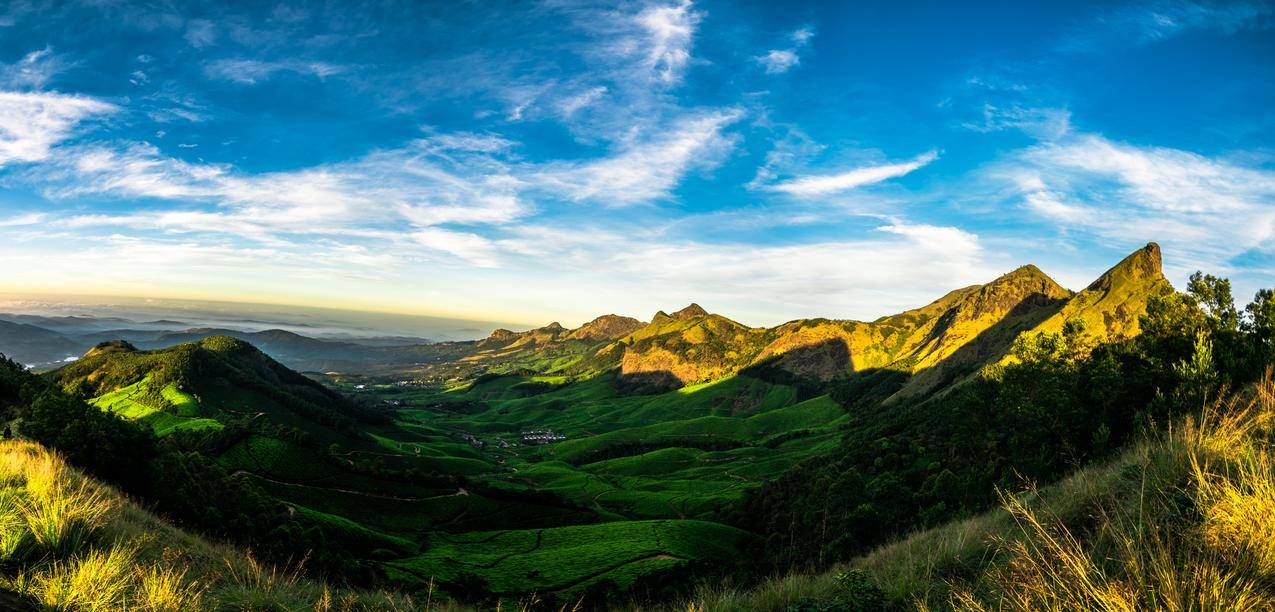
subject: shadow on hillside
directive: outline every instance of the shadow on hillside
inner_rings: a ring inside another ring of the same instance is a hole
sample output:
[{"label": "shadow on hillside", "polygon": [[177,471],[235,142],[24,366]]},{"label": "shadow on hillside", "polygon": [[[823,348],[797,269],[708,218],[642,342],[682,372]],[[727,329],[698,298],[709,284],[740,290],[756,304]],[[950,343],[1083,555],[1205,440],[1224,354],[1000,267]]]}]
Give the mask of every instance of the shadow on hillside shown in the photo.
[{"label": "shadow on hillside", "polygon": [[798,402],[821,394],[828,383],[852,370],[850,347],[844,338],[832,338],[822,341],[797,347],[780,354],[768,357],[740,370],[739,374],[772,383],[792,386],[798,389]]},{"label": "shadow on hillside", "polygon": [[612,385],[619,394],[626,395],[652,395],[671,391],[682,387],[685,383],[671,372],[666,370],[626,373],[617,370]]},{"label": "shadow on hillside", "polygon": [[[1058,312],[1068,300],[1051,297],[1042,292],[1032,292],[1010,306],[1001,319],[961,345],[949,355],[931,366],[912,372],[915,362],[904,359],[884,367],[854,371],[850,347],[844,338],[832,338],[796,347],[739,369],[739,375],[797,388],[800,401],[834,390],[840,403],[849,407],[884,402],[902,390],[910,396],[923,395],[944,387],[975,372],[986,363],[998,361],[1008,354],[1017,335],[1041,323]],[[618,392],[628,395],[664,393],[686,385],[670,371],[658,370],[646,372],[616,373],[613,385]],[[953,308],[940,315],[919,347],[943,342],[961,322],[968,312]]]},{"label": "shadow on hillside", "polygon": [[[921,395],[946,386],[976,371],[986,363],[998,361],[1009,354],[1014,341],[1021,333],[1038,325],[1061,310],[1068,300],[1060,298],[1052,298],[1043,293],[1038,292],[1027,295],[1008,310],[1001,319],[966,342],[945,358],[927,368],[914,372],[911,377],[916,381],[909,395]],[[925,343],[940,341],[958,320],[959,311],[953,309],[941,314]]]}]

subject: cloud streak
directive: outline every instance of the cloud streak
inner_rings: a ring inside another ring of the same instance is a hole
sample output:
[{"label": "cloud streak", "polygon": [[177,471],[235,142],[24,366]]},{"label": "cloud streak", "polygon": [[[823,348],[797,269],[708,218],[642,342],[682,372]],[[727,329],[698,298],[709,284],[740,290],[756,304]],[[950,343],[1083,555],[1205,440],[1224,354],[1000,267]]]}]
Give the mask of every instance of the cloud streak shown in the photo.
[{"label": "cloud streak", "polygon": [[798,197],[816,197],[838,193],[881,182],[906,175],[933,162],[939,155],[937,151],[928,151],[908,161],[857,168],[834,174],[805,176],[785,181],[766,187],[771,191]]},{"label": "cloud streak", "polygon": [[16,162],[38,162],[49,158],[53,146],[70,138],[78,124],[91,117],[116,112],[118,107],[95,99],[51,92],[0,92],[0,166]]}]

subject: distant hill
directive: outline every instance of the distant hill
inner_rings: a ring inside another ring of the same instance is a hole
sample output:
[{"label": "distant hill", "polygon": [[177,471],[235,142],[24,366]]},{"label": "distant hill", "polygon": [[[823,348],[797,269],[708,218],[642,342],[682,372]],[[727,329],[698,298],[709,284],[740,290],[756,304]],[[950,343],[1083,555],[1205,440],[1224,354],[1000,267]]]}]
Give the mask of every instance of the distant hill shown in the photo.
[{"label": "distant hill", "polygon": [[57,332],[30,324],[0,320],[0,353],[20,362],[33,365],[45,365],[60,362],[78,355],[83,349],[83,345]]},{"label": "distant hill", "polygon": [[228,336],[212,336],[162,349],[145,351],[123,341],[102,343],[90,350],[79,360],[49,374],[63,389],[92,400],[95,404],[130,419],[145,421],[160,435],[179,429],[220,428],[225,421],[262,416],[325,438],[342,435],[337,432],[354,432],[356,421],[369,415],[342,396],[287,368],[248,343]]}]

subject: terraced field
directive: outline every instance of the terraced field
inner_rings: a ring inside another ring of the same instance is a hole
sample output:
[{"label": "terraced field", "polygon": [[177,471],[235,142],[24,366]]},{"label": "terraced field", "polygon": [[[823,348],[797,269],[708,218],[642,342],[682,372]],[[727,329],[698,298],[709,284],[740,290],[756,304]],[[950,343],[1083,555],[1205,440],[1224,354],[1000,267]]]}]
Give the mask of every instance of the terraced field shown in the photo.
[{"label": "terraced field", "polygon": [[223,427],[221,423],[215,419],[203,417],[199,402],[192,396],[178,389],[176,385],[171,383],[160,388],[156,393],[149,376],[140,381],[90,400],[94,405],[128,419],[147,423],[160,437],[181,429],[194,430]]},{"label": "terraced field", "polygon": [[538,591],[568,595],[588,588],[599,581],[607,580],[624,589],[645,575],[673,569],[690,561],[730,555],[751,536],[744,532],[708,521],[662,521],[617,522],[549,529],[477,532],[460,535],[440,534],[429,537],[423,554],[387,564],[390,576],[401,581],[438,580],[453,582],[468,574],[482,580],[493,593],[509,595]]}]

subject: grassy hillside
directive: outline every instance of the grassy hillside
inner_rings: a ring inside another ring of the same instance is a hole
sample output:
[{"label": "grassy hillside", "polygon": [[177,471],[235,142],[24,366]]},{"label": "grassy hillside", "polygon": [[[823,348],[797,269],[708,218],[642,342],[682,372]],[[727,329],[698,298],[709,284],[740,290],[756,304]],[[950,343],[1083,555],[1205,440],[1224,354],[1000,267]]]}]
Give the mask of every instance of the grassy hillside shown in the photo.
[{"label": "grassy hillside", "polygon": [[355,431],[357,422],[376,419],[376,414],[356,406],[336,393],[285,367],[245,342],[224,336],[213,336],[163,349],[142,351],[122,342],[105,343],[91,350],[81,359],[49,374],[61,387],[123,417],[146,422],[160,435],[183,429],[218,428],[233,420],[264,418],[302,431],[328,443],[335,442]]},{"label": "grassy hillside", "polygon": [[68,466],[60,456],[35,443],[20,441],[0,441],[0,605],[6,609],[95,610],[318,610],[347,609],[410,610],[421,609],[408,597],[387,593],[348,590],[301,577],[299,573],[262,563],[241,550],[209,541],[173,527],[105,485]]},{"label": "grassy hillside", "polygon": [[778,577],[749,590],[707,585],[687,601],[666,606],[670,610],[740,611],[917,609],[1014,610],[1270,609],[1275,607],[1275,522],[1275,466],[1270,463],[1275,441],[1275,387],[1269,376],[1254,389],[1228,401],[1213,404],[1203,412],[1122,452],[1109,461],[1085,468],[1052,485],[1002,492],[1000,509],[918,532],[825,572]]}]

